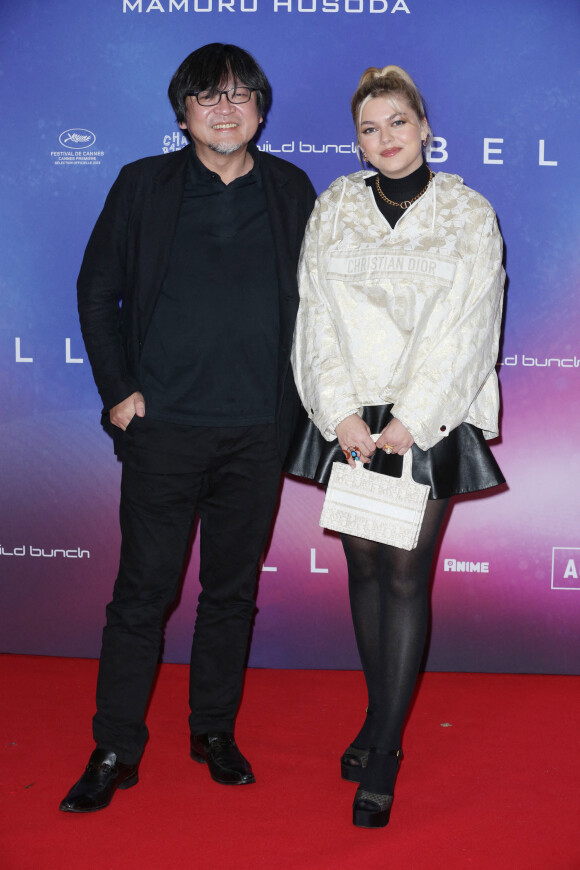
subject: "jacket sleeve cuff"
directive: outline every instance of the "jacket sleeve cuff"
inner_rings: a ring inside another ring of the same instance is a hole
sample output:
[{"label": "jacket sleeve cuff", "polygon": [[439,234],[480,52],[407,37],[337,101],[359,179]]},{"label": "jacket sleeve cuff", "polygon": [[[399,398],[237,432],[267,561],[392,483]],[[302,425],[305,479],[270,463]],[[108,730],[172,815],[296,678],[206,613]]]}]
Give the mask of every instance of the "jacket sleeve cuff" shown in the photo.
[{"label": "jacket sleeve cuff", "polygon": [[448,425],[444,420],[438,421],[439,425],[437,429],[432,430],[407,418],[403,409],[398,409],[395,403],[390,413],[404,425],[413,437],[414,441],[420,449],[424,451],[429,449],[449,434],[453,427]]},{"label": "jacket sleeve cuff", "polygon": [[103,402],[104,410],[108,411],[123,401],[136,392],[141,392],[141,386],[136,379],[127,379],[127,380],[109,387],[99,390],[100,395]]},{"label": "jacket sleeve cuff", "polygon": [[321,432],[323,436],[328,442],[336,439],[336,427],[344,420],[348,417],[354,414],[361,416],[362,412],[362,408],[352,408],[346,411],[323,428],[321,426]]}]

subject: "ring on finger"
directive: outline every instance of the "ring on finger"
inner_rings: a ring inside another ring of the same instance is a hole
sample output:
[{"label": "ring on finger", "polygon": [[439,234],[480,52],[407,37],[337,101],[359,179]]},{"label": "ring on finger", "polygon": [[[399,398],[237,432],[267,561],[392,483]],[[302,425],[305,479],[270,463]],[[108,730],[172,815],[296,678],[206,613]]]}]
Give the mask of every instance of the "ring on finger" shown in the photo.
[{"label": "ring on finger", "polygon": [[389,455],[393,453],[394,451],[394,447],[389,444],[385,444],[382,449]]}]

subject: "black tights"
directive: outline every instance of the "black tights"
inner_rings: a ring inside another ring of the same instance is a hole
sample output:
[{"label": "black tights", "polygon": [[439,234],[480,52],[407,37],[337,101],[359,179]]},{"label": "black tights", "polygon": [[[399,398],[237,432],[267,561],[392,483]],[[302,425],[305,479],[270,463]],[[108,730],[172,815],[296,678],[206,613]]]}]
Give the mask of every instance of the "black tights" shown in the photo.
[{"label": "black tights", "polygon": [[353,744],[362,748],[376,748],[389,751],[400,747],[402,726],[412,697],[424,649],[429,615],[429,586],[431,566],[438,536],[450,499],[428,501],[417,547],[410,551],[347,535],[342,536],[348,569],[350,602],[357,643],[368,691],[369,716]]}]

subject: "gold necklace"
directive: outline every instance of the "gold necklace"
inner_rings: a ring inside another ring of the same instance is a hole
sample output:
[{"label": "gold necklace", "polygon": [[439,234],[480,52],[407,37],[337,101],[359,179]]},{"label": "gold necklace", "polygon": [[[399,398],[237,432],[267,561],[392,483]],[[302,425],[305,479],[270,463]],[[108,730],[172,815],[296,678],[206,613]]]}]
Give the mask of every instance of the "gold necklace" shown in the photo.
[{"label": "gold necklace", "polygon": [[377,174],[375,184],[377,192],[382,199],[388,204],[406,210],[409,206],[423,195],[429,186],[434,176],[432,171],[428,166],[429,175],[429,179],[425,187],[414,197],[410,200],[407,200],[400,203],[394,201],[388,198],[381,189],[380,182],[380,174]]}]

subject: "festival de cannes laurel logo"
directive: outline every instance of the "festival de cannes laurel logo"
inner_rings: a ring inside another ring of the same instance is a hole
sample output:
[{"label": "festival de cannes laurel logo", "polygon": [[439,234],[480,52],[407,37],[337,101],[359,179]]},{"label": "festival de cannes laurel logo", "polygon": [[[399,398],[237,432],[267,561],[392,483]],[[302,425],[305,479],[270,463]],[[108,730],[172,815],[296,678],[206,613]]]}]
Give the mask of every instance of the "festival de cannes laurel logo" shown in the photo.
[{"label": "festival de cannes laurel logo", "polygon": [[59,142],[63,150],[51,151],[50,156],[56,166],[98,166],[106,153],[102,150],[94,150],[93,147],[97,137],[92,131],[85,128],[71,128],[62,132],[59,137]]},{"label": "festival de cannes laurel logo", "polygon": [[71,149],[79,150],[91,147],[95,142],[96,138],[95,134],[88,130],[81,128],[72,128],[63,132],[59,137],[59,141],[62,146]]}]

